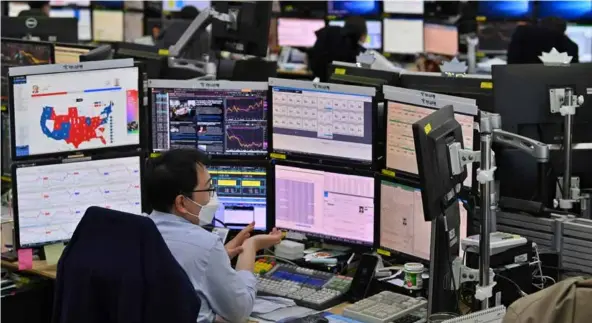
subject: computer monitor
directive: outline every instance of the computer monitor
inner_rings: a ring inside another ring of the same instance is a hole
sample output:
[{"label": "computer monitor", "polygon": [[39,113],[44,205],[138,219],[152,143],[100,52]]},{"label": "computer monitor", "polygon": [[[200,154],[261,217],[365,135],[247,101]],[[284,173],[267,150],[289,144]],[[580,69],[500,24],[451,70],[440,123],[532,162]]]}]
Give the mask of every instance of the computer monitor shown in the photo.
[{"label": "computer monitor", "polygon": [[527,0],[508,0],[504,1],[477,1],[478,7],[477,14],[480,16],[484,16],[490,19],[527,19],[533,17],[534,2]]},{"label": "computer monitor", "polygon": [[327,11],[328,15],[343,16],[355,15],[362,16],[371,16],[380,14],[379,1],[375,0],[348,1],[342,1],[329,0],[327,3]]},{"label": "computer monitor", "polygon": [[16,243],[18,249],[36,247],[70,240],[76,227],[88,208],[92,206],[98,206],[139,215],[142,211],[141,178],[141,170],[143,162],[140,156],[123,157],[75,161],[66,160],[13,165],[13,210],[14,214]]},{"label": "computer monitor", "polygon": [[[368,34],[363,47],[370,49],[382,49],[382,22],[377,20],[367,20],[366,23]],[[343,27],[345,24],[345,20],[331,20],[328,25],[335,26],[339,26]]]},{"label": "computer monitor", "polygon": [[559,17],[566,20],[573,21],[588,21],[592,20],[592,2],[589,0],[572,0],[568,1],[540,1],[538,4],[538,18],[555,17]]},{"label": "computer monitor", "polygon": [[392,1],[383,1],[383,10],[385,13],[402,14],[424,14],[424,0],[398,0]]},{"label": "computer monitor", "polygon": [[143,30],[144,30],[143,23],[144,14],[139,12],[128,12],[130,11],[124,13],[124,38],[126,42],[132,42],[136,39],[141,37],[144,35]]},{"label": "computer monitor", "polygon": [[[3,109],[0,113],[1,135],[1,145],[0,150],[1,166],[1,176],[11,176],[11,157],[10,144],[11,140],[10,127],[10,118],[7,110]],[[6,100],[3,96],[2,101]],[[6,102],[2,102],[3,106]]]},{"label": "computer monitor", "polygon": [[424,26],[424,52],[428,53],[452,56],[457,56],[459,47],[458,28],[455,26],[439,24],[427,23]]},{"label": "computer monitor", "polygon": [[[401,253],[412,257],[423,262],[429,262],[430,258],[430,242],[432,234],[432,223],[425,221],[422,203],[422,191],[418,188],[418,184],[404,181],[383,178],[380,183],[380,237],[379,244],[380,248],[393,252]],[[461,217],[460,230],[459,234],[461,239],[467,237],[467,212],[459,200],[459,206]]]},{"label": "computer monitor", "polygon": [[273,210],[275,225],[278,229],[294,231],[314,237],[368,246],[374,246],[375,218],[375,180],[372,173],[353,172],[344,168],[334,169],[306,164],[277,164],[273,167],[273,200],[275,204]]},{"label": "computer monitor", "polygon": [[424,42],[423,19],[384,18],[383,25],[384,30],[383,35],[383,51],[385,52],[399,54],[413,54],[422,53],[424,50]]},{"label": "computer monitor", "polygon": [[283,18],[278,18],[278,42],[279,46],[302,47],[313,47],[316,41],[316,31],[317,31],[325,27],[325,21],[320,19]]},{"label": "computer monitor", "polygon": [[[464,147],[473,148],[474,124],[474,119],[478,112],[475,100],[427,92],[394,87],[384,86],[383,91],[385,96],[387,108],[386,121],[386,168],[413,177],[420,175],[421,166],[417,164],[416,149],[417,144],[413,138],[412,125],[420,120],[449,105],[454,105],[454,117],[462,126],[462,135]],[[468,176],[464,184],[469,187],[473,184]]]},{"label": "computer monitor", "polygon": [[91,19],[90,10],[81,8],[76,9],[74,8],[55,8],[50,10],[50,17],[55,18],[76,18],[78,22],[78,39],[81,41],[87,41],[92,39],[91,24]]},{"label": "computer monitor", "polygon": [[566,31],[566,35],[573,41],[578,45],[579,51],[578,55],[580,63],[585,63],[592,62],[592,25],[568,25]]},{"label": "computer monitor", "polygon": [[150,103],[152,110],[152,150],[160,151],[183,147],[198,148],[213,156],[220,157],[248,157],[259,158],[268,154],[267,130],[268,110],[267,95],[267,83],[261,82],[201,81],[203,82],[174,80],[149,80],[150,96]]},{"label": "computer monitor", "polygon": [[478,47],[480,52],[489,53],[497,53],[506,52],[511,41],[512,36],[517,26],[524,24],[526,22],[503,22],[480,22],[477,27],[477,35],[479,42]]},{"label": "computer monitor", "polygon": [[3,17],[1,20],[1,33],[2,37],[19,38],[25,38],[33,40],[37,40],[57,42],[78,42],[78,20],[75,18],[60,18],[38,17]]},{"label": "computer monitor", "polygon": [[144,2],[142,1],[126,0],[128,1],[124,1],[124,9],[127,10],[136,10],[143,11],[144,9]]},{"label": "computer monitor", "polygon": [[206,0],[200,1],[182,1],[184,0],[179,1],[177,0],[173,1],[167,0],[162,0],[162,11],[175,12],[181,11],[182,8],[188,6],[192,6],[196,8],[201,11],[211,6],[211,1]]},{"label": "computer monitor", "polygon": [[376,88],[347,85],[270,78],[268,83],[270,87],[270,118],[271,122],[270,127],[270,147],[273,152],[290,155],[290,159],[317,160],[324,160],[328,162],[342,162],[372,165],[375,154],[373,147],[374,130],[376,126]]},{"label": "computer monitor", "polygon": [[2,38],[0,45],[1,50],[2,76],[6,75],[5,70],[10,67],[48,64],[52,64],[55,62],[54,53],[54,49],[51,43],[43,42],[38,42],[16,39]]},{"label": "computer monitor", "polygon": [[81,0],[51,0],[50,2],[50,6],[53,7],[70,6],[85,7],[89,7],[91,3],[91,1]]},{"label": "computer monitor", "polygon": [[231,229],[241,229],[255,221],[255,231],[267,231],[267,203],[268,163],[257,163],[241,161],[229,162],[215,162],[207,168],[212,179],[212,184],[216,187],[217,195],[221,203],[221,205],[215,215],[215,220],[213,224],[216,226],[222,226],[221,221],[227,227]]},{"label": "computer monitor", "polygon": [[76,63],[80,62],[80,56],[88,53],[93,47],[91,46],[78,45],[68,44],[63,46],[56,44],[55,49],[55,56],[56,64],[69,64]]},{"label": "computer monitor", "polygon": [[23,11],[30,10],[30,6],[26,3],[20,2],[16,2],[10,1],[8,4],[8,16],[11,17],[18,17],[18,16],[22,10]]},{"label": "computer monitor", "polygon": [[94,9],[92,13],[92,31],[94,41],[99,41],[116,42],[124,40],[124,15],[123,11],[103,10],[98,10]]},{"label": "computer monitor", "polygon": [[62,155],[110,148],[139,146],[140,142],[139,127],[140,123],[139,94],[141,90],[140,72],[131,59],[98,62],[86,62],[73,65],[42,65],[34,67],[17,67],[9,69],[10,103],[13,130],[13,159],[39,158],[58,154]]}]

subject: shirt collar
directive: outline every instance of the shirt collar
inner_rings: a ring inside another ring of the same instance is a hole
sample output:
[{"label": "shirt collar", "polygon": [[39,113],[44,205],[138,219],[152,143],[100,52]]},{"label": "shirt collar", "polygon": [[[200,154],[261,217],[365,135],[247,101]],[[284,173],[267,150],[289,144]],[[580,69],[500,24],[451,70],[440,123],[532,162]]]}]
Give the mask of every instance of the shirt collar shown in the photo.
[{"label": "shirt collar", "polygon": [[191,224],[189,221],[179,216],[170,213],[153,210],[151,214],[150,215],[151,218],[161,221],[174,222],[186,223]]}]

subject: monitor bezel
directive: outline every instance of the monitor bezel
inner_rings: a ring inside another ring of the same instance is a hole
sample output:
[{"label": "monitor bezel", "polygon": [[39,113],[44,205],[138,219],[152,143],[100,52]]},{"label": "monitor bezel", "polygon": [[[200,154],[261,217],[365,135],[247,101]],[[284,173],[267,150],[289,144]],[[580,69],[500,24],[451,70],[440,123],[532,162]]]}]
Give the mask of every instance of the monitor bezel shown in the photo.
[{"label": "monitor bezel", "polygon": [[[131,149],[139,149],[145,146],[142,131],[142,126],[146,124],[142,119],[143,114],[141,110],[145,109],[143,97],[144,91],[144,81],[142,76],[144,72],[144,68],[143,64],[133,61],[133,59],[121,59],[117,60],[82,62],[71,64],[62,64],[42,65],[17,67],[23,71],[17,71],[14,76],[9,72],[9,109],[11,128],[11,152],[13,161],[25,161],[46,158],[76,156],[82,155],[87,156],[93,156],[111,151],[120,152],[125,152]],[[46,75],[98,70],[120,69],[121,68],[136,68],[138,72],[138,99],[139,133],[138,144],[115,146],[111,147],[88,149],[81,149],[59,152],[55,152],[23,156],[16,156],[16,138],[14,104],[14,77],[34,75]],[[37,68],[41,66],[46,68],[38,70],[28,70],[32,67]]]},{"label": "monitor bezel", "polygon": [[[378,107],[379,101],[377,87],[349,85],[334,83],[327,83],[273,78],[269,78],[268,103],[268,120],[272,121],[268,123],[268,147],[271,155],[280,154],[290,160],[299,161],[332,166],[350,166],[362,169],[375,170],[378,168],[378,160],[382,151],[374,144],[379,137],[378,128]],[[372,128],[371,151],[371,158],[369,161],[363,160],[350,159],[343,157],[334,157],[327,155],[310,154],[301,152],[294,152],[274,149],[273,142],[273,101],[273,88],[277,86],[311,90],[330,93],[339,92],[346,94],[369,96],[372,100],[372,119],[371,124]]]},{"label": "monitor bezel", "polygon": [[[376,239],[378,230],[380,230],[380,219],[377,207],[379,207],[380,203],[376,185],[377,176],[375,172],[367,170],[359,170],[349,167],[306,163],[299,161],[288,161],[272,160],[270,165],[269,176],[270,180],[268,184],[268,202],[267,206],[268,216],[268,228],[276,228],[276,195],[275,189],[276,171],[276,166],[285,166],[347,175],[352,175],[371,178],[374,180],[374,221],[372,242],[368,243],[363,241],[344,239],[336,237],[317,234],[285,228],[283,230],[297,233],[304,235],[309,239],[325,242],[333,243],[346,246],[352,246],[370,249],[376,249],[378,242]],[[282,230],[280,226],[278,229]]]},{"label": "monitor bezel", "polygon": [[[269,232],[273,228],[269,226],[271,213],[269,211],[269,183],[271,182],[270,173],[271,165],[269,160],[243,160],[233,159],[223,160],[217,159],[219,160],[211,160],[207,166],[209,167],[212,166],[216,167],[217,166],[246,167],[258,167],[265,168],[266,173],[265,177],[267,182],[266,184],[267,190],[265,198],[266,200],[266,221],[265,230],[253,230],[256,232]],[[240,231],[241,229],[232,227],[234,228],[228,228],[232,231]]]},{"label": "monitor bezel", "polygon": [[66,157],[37,160],[30,162],[13,163],[11,166],[11,174],[12,178],[11,185],[13,197],[12,200],[12,209],[14,221],[14,237],[16,249],[31,248],[36,248],[51,244],[66,242],[71,239],[67,239],[56,241],[48,241],[41,243],[29,244],[22,246],[20,242],[19,212],[18,203],[18,186],[17,169],[22,168],[27,168],[31,167],[84,162],[99,160],[116,159],[121,158],[136,157],[139,159],[140,169],[140,175],[141,197],[140,201],[142,213],[146,205],[144,190],[144,180],[143,175],[145,172],[145,161],[144,154],[140,151],[133,151],[135,152],[121,153],[107,153],[99,155],[77,158],[70,158]]},{"label": "monitor bezel", "polygon": [[49,47],[50,49],[50,55],[51,63],[47,64],[29,65],[18,66],[18,67],[31,66],[50,65],[55,64],[55,47],[56,43],[49,42],[47,41],[33,41],[29,40],[21,39],[6,37],[1,37],[1,39],[0,39],[3,44],[5,42],[12,43],[30,44],[35,45],[44,45]]},{"label": "monitor bezel", "polygon": [[[198,90],[213,90],[217,91],[232,90],[240,90],[247,89],[261,91],[269,91],[268,86],[266,82],[224,81],[226,80],[216,81],[175,80],[157,79],[149,79],[146,87],[148,98],[148,124],[150,125],[147,130],[149,134],[148,137],[148,151],[158,153],[168,151],[166,150],[154,150],[152,136],[152,127],[153,97],[152,89],[175,89]],[[265,152],[257,155],[226,155],[228,154],[212,155],[208,154],[209,158],[213,161],[219,160],[230,161],[239,159],[251,161],[256,160],[267,160],[270,151],[269,132],[269,126],[270,122],[269,115],[270,104],[268,100],[267,107],[268,111],[265,115],[267,124],[266,126],[267,136],[267,148]],[[269,100],[269,94],[267,93],[264,99]],[[169,151],[170,149],[170,135],[169,137]]]},{"label": "monitor bezel", "polygon": [[[448,105],[454,105],[454,113],[473,117],[473,121],[477,120],[478,114],[478,109],[476,104],[476,100],[442,94],[433,92],[409,89],[383,85],[385,117],[383,118],[385,133],[385,139],[383,151],[383,169],[393,171],[400,177],[415,180],[419,180],[419,175],[387,166],[388,142],[389,102],[399,103],[432,110],[435,112]],[[430,97],[429,101],[435,102],[433,106],[421,101],[425,97]],[[475,146],[475,133],[473,130],[473,143]],[[475,187],[475,180],[470,183]],[[404,74],[399,75],[402,78]]]}]

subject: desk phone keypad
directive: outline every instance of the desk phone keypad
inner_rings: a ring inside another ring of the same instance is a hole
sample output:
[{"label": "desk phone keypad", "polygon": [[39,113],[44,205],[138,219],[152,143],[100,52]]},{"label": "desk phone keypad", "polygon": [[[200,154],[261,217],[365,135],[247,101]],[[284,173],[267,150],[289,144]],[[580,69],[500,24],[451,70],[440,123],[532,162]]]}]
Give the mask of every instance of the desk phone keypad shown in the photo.
[{"label": "desk phone keypad", "polygon": [[391,322],[407,315],[423,307],[427,306],[427,300],[420,299],[388,291],[387,290],[357,302],[344,308],[343,316],[351,318],[362,322],[371,323],[382,323]]},{"label": "desk phone keypad", "polygon": [[253,273],[262,275],[270,271],[275,265],[276,264],[274,260],[268,259],[260,259],[255,262],[254,271],[255,272]]},{"label": "desk phone keypad", "polygon": [[294,300],[298,305],[318,310],[323,310],[340,303],[351,285],[352,277],[334,275],[329,273],[285,264],[278,264],[270,271],[258,277],[258,294],[278,296],[289,298]]}]

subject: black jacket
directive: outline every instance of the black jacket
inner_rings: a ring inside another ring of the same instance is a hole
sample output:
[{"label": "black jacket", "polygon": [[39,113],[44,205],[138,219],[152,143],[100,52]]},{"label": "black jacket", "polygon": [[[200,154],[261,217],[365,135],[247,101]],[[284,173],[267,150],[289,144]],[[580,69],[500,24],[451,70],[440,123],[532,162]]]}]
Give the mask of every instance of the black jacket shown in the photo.
[{"label": "black jacket", "polygon": [[329,79],[330,74],[328,72],[330,65],[333,61],[339,61],[352,63],[356,63],[356,57],[365,50],[358,42],[359,38],[354,35],[348,35],[344,28],[336,26],[328,26],[321,29],[316,32],[317,39],[313,47],[309,52],[309,66],[315,77],[319,77],[320,81],[325,82]]},{"label": "black jacket", "polygon": [[542,63],[538,56],[545,52],[549,52],[552,48],[556,48],[560,52],[564,52],[573,57],[571,63],[579,63],[578,50],[578,46],[564,34],[538,26],[525,25],[523,26],[518,26],[512,36],[508,49],[508,64],[533,64]]},{"label": "black jacket", "polygon": [[195,323],[200,309],[200,301],[187,275],[174,258],[152,220],[146,217],[91,206],[86,212],[76,229],[58,264],[55,299],[52,323],[160,323],[164,322]]}]

